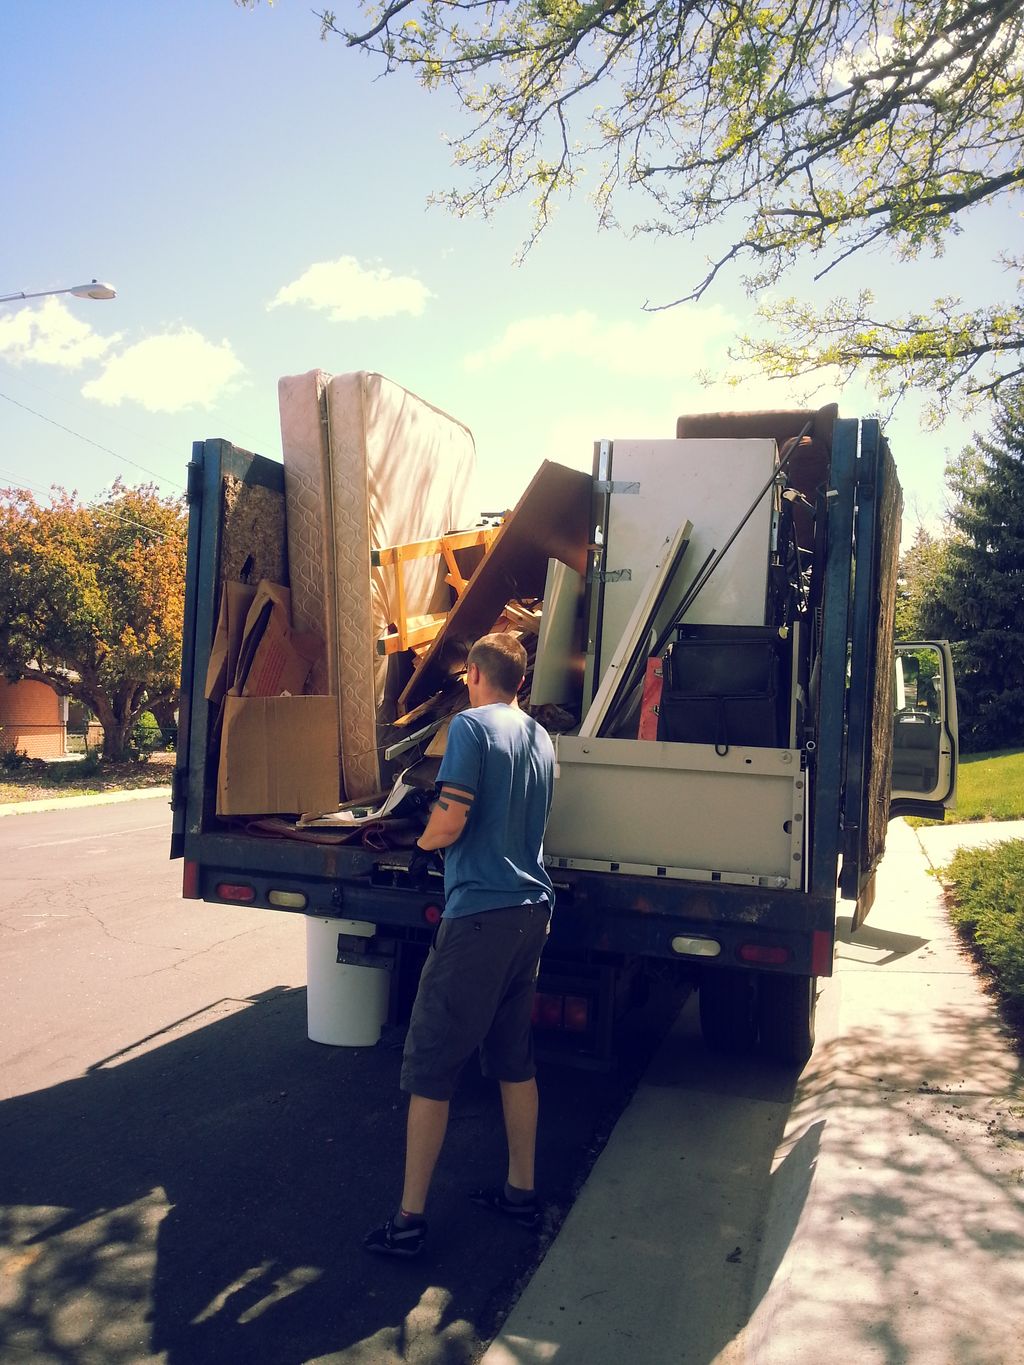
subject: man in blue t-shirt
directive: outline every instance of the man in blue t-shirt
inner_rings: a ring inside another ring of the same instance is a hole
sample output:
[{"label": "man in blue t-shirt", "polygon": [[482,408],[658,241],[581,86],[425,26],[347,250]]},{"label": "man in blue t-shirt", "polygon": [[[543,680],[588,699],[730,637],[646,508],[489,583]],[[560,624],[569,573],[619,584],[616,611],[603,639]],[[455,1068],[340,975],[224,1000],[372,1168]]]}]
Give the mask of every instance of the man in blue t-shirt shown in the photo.
[{"label": "man in blue t-shirt", "polygon": [[453,717],[438,778],[439,794],[409,870],[434,851],[445,848],[445,910],[420,980],[404,1052],[400,1085],[409,1093],[405,1178],[400,1210],[363,1239],[368,1251],[397,1256],[418,1255],[426,1238],[425,1202],[446,1131],[450,1099],[463,1065],[479,1047],[483,1072],[499,1081],[509,1158],[505,1184],[472,1192],[473,1200],[531,1228],[540,1220],[534,1186],[534,1159],[538,1108],[531,1021],[539,961],[548,931],[554,889],[543,863],[542,840],[552,798],[554,755],[549,734],[518,707],[516,698],[526,670],[526,653],[513,635],[493,634],[478,640],[468,655],[466,680],[471,709]]}]

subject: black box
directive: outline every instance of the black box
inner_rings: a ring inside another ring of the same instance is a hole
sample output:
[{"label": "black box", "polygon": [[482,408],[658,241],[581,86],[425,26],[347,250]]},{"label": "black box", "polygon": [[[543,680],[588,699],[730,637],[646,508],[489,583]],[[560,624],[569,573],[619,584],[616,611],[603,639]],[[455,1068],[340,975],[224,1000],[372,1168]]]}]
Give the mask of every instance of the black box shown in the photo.
[{"label": "black box", "polygon": [[663,691],[659,708],[657,738],[665,741],[713,744],[722,750],[733,746],[748,747],[787,747],[780,722],[778,697],[770,694],[749,694],[733,696],[705,696]]},{"label": "black box", "polygon": [[788,688],[783,686],[785,643],[773,627],[682,626],[666,657],[665,682],[659,709],[658,739],[677,742],[708,743],[720,747],[784,747],[788,742]]}]

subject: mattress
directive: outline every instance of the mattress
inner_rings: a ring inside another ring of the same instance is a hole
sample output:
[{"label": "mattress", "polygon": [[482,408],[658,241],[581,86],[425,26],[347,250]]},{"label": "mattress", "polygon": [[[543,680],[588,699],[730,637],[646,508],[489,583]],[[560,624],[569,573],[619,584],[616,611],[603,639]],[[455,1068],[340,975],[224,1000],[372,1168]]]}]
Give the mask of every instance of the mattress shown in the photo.
[{"label": "mattress", "polygon": [[293,622],[298,630],[317,632],[325,642],[324,652],[313,666],[309,686],[311,693],[337,695],[337,642],[333,626],[335,612],[333,575],[324,572],[324,546],[330,541],[330,492],[325,393],[330,376],[317,369],[304,375],[280,379],[278,389],[285,480],[287,543]]},{"label": "mattress", "polygon": [[[383,699],[388,660],[377,654],[376,643],[396,617],[395,568],[370,568],[370,549],[435,537],[465,525],[476,453],[471,433],[464,425],[381,375],[363,372],[332,378],[327,388],[339,672],[345,694],[341,715],[342,761],[346,796],[354,798],[375,792],[380,784],[377,741],[378,711]],[[407,614],[413,616],[444,610],[449,601],[443,559],[431,557],[404,565],[403,574]]]},{"label": "mattress", "polygon": [[[330,378],[316,371],[280,383],[283,434],[287,417],[291,437],[284,449],[292,574],[303,580],[295,612],[319,617],[301,623],[315,630],[319,622],[327,642],[326,690],[337,699],[341,745],[342,791],[348,800],[377,793],[381,785],[378,732],[389,660],[377,654],[377,642],[396,616],[395,568],[371,567],[370,550],[435,537],[470,524],[475,453],[472,433],[463,424],[381,375],[363,371]],[[402,566],[407,617],[445,611],[451,602],[442,558],[433,556]]]}]

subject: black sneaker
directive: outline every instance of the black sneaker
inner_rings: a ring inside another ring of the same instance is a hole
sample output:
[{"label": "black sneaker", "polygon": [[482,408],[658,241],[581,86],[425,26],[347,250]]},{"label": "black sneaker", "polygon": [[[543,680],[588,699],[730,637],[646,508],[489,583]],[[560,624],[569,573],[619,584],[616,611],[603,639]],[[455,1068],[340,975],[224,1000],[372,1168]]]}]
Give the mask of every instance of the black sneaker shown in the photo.
[{"label": "black sneaker", "polygon": [[512,1201],[507,1197],[503,1186],[475,1190],[470,1192],[470,1199],[479,1206],[489,1208],[506,1216],[525,1228],[535,1228],[540,1220],[540,1207],[535,1195],[531,1195],[529,1199],[521,1201]]},{"label": "black sneaker", "polygon": [[420,1220],[405,1228],[396,1228],[393,1216],[387,1220],[382,1226],[368,1233],[363,1239],[362,1245],[367,1252],[404,1258],[409,1258],[419,1255],[425,1244],[427,1229],[426,1220]]}]

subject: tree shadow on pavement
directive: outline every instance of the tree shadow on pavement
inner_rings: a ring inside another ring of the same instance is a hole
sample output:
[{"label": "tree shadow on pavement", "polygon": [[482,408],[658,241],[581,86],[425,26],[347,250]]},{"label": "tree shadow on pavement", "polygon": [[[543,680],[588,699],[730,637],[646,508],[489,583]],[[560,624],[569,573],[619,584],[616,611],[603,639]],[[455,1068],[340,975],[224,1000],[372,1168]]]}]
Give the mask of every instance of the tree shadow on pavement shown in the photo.
[{"label": "tree shadow on pavement", "polygon": [[[978,1365],[1020,1359],[1020,1317],[1012,1306],[1024,1302],[1024,1100],[1019,1069],[989,1015],[952,1000],[916,1017],[920,1030],[898,1027],[899,980],[890,982],[898,1017],[860,1026],[821,1045],[798,1089],[787,1135],[791,1153],[774,1174],[765,1250],[750,1311],[767,1298],[767,1309],[752,1336],[756,1359],[782,1362],[795,1342],[809,1359],[853,1359],[897,1365],[920,1359]],[[819,1170],[802,1194],[800,1217],[794,1222],[784,1178],[789,1160],[810,1140]]]},{"label": "tree shadow on pavement", "polygon": [[[651,1134],[657,1120],[668,1136],[628,1143],[606,1182],[612,1203],[592,1235],[610,1242],[634,1272],[619,1288],[609,1270],[615,1262],[581,1246],[592,1277],[576,1276],[583,1297],[565,1300],[566,1329],[544,1299],[530,1325],[553,1318],[547,1356],[514,1345],[509,1357],[525,1364],[615,1360],[615,1350],[597,1349],[598,1338],[613,1339],[648,1365],[709,1365],[727,1358],[773,1365],[830,1360],[896,1365],[925,1360],[951,1365],[988,1365],[1019,1360],[1019,1319],[1011,1305],[1024,1303],[1024,1099],[1019,1072],[987,1010],[952,999],[923,1013],[900,990],[899,943],[876,941],[887,966],[844,986],[849,992],[872,984],[898,1018],[861,1017],[844,1037],[828,1026],[803,1075],[749,1060],[717,1057],[704,1049],[694,1016],[685,1016],[651,1066],[630,1116],[637,1134]],[[939,974],[934,989],[953,990]]]},{"label": "tree shadow on pavement", "polygon": [[[469,1066],[458,1091],[431,1202],[431,1244],[420,1259],[402,1264],[367,1256],[360,1236],[392,1210],[400,1188],[405,1108],[398,1086],[402,1037],[396,1030],[374,1049],[325,1048],[306,1041],[304,990],[280,988],[245,1001],[221,1001],[187,1024],[106,1059],[82,1077],[0,1103],[0,1239],[5,1247],[0,1339],[3,1360],[108,1365],[165,1360],[169,1365],[296,1364],[312,1360],[441,1362],[462,1365],[478,1356],[537,1254],[537,1238],[469,1204],[465,1190],[493,1180],[505,1167],[497,1090]],[[540,1076],[544,1118],[540,1159],[554,1203],[569,1203],[583,1153],[614,1120],[636,1078],[627,1072],[605,1085],[591,1075],[561,1071]]]}]

